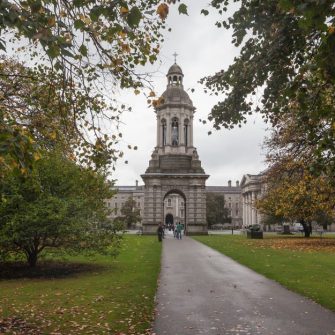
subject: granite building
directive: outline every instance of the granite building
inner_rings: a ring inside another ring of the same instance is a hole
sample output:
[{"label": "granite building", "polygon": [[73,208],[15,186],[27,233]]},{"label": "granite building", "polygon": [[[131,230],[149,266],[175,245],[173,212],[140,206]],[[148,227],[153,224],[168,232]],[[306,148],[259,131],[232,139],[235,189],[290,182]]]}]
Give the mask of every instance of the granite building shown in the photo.
[{"label": "granite building", "polygon": [[175,62],[170,68],[167,74],[167,87],[155,109],[157,124],[156,146],[151,156],[147,170],[141,176],[145,184],[144,193],[143,234],[156,234],[158,224],[167,222],[171,215],[165,211],[167,200],[173,195],[179,196],[181,200],[183,217],[179,219],[184,222],[186,234],[207,234],[205,184],[208,176],[203,169],[196,149],[193,144],[193,121],[195,109],[191,100],[183,87],[183,71]]},{"label": "granite building", "polygon": [[[243,206],[242,189],[238,180],[234,186],[230,180],[227,186],[205,186],[205,196],[210,193],[220,195],[224,195],[225,201],[225,205],[228,210],[230,216],[235,227],[242,227],[243,223],[242,221],[243,215]],[[144,185],[139,185],[137,181],[133,186],[116,186],[117,193],[113,198],[106,200],[106,203],[109,208],[113,210],[111,218],[114,218],[121,215],[121,209],[126,200],[130,197],[136,202],[136,206],[140,209],[142,220],[145,211],[144,208],[144,193],[145,189]],[[179,222],[185,224],[185,204],[183,198],[176,194],[170,194],[164,199],[163,208],[164,223],[166,224]]]}]

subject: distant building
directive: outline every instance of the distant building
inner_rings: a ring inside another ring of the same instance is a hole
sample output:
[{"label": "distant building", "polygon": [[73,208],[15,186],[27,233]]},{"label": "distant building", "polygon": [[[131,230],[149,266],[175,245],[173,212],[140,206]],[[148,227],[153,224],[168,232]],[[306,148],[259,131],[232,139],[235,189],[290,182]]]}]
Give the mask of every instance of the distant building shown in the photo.
[{"label": "distant building", "polygon": [[[211,193],[224,195],[225,201],[225,205],[229,212],[229,215],[232,219],[232,223],[236,226],[242,227],[243,207],[241,188],[238,180],[233,187],[231,181],[229,181],[227,186],[206,186],[205,191],[206,194]],[[106,200],[106,203],[109,208],[113,210],[111,217],[111,219],[121,215],[121,209],[126,200],[130,197],[134,199],[138,208],[140,208],[141,216],[144,214],[144,185],[138,185],[137,181],[134,186],[114,186],[118,193],[111,199]],[[185,204],[182,197],[178,196],[178,194],[170,194],[165,199],[163,205],[163,210],[166,224],[179,222],[185,224],[184,217],[185,219]]]},{"label": "distant building", "polygon": [[264,189],[264,185],[262,182],[262,174],[254,175],[249,174],[245,174],[242,179],[241,184],[241,192],[243,212],[243,227],[247,227],[254,224],[262,224],[262,215],[257,209],[255,205],[258,198],[260,198]]}]

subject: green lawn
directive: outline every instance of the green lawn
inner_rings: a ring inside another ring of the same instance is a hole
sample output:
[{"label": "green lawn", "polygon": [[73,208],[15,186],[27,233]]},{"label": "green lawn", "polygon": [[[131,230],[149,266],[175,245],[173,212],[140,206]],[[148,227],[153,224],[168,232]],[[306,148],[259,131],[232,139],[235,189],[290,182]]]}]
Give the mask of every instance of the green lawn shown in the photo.
[{"label": "green lawn", "polygon": [[95,265],[91,269],[62,278],[16,279],[0,279],[0,320],[7,317],[7,321],[17,317],[21,322],[39,330],[44,334],[116,334],[120,333],[131,334],[145,334],[152,320],[154,304],[154,298],[157,286],[157,280],[160,269],[161,246],[155,237],[141,236],[125,236],[121,253],[116,259],[101,256],[91,259],[76,257],[71,258],[71,262],[78,262]]},{"label": "green lawn", "polygon": [[293,291],[300,293],[310,298],[328,308],[335,311],[335,243],[334,239],[323,239],[315,238],[311,239],[297,238],[290,238],[270,236],[262,240],[250,240],[243,236],[219,235],[198,236],[195,239],[213,248],[263,275],[280,283]]}]

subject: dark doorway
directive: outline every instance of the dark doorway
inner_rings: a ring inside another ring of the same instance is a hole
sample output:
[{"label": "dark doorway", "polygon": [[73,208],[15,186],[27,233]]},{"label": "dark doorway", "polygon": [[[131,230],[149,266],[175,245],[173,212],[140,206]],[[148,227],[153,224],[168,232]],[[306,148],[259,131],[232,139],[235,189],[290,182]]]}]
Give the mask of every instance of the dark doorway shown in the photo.
[{"label": "dark doorway", "polygon": [[172,226],[174,222],[174,220],[173,215],[169,213],[169,214],[166,215],[165,220],[165,225],[168,226]]}]

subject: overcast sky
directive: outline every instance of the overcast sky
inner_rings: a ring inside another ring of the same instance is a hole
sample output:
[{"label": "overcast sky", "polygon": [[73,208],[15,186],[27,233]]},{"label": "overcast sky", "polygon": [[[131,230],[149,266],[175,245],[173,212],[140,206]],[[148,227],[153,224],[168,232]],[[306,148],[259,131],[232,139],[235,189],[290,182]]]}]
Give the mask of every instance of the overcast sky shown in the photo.
[{"label": "overcast sky", "polygon": [[[206,119],[212,107],[220,97],[212,97],[203,92],[203,87],[197,83],[200,78],[226,68],[233,62],[234,56],[238,55],[238,49],[231,44],[231,33],[224,29],[218,29],[214,24],[216,20],[215,15],[204,16],[199,14],[202,8],[207,8],[208,0],[182,1],[188,5],[189,16],[178,15],[176,6],[170,12],[167,23],[172,28],[172,32],[165,32],[165,40],[160,56],[160,62],[156,64],[150,70],[154,71],[153,82],[156,93],[162,94],[166,87],[166,74],[169,68],[174,62],[173,52],[178,52],[177,62],[182,68],[184,75],[184,88],[190,96],[196,109],[196,113],[194,117],[194,145],[197,149],[205,172],[211,176],[207,181],[207,185],[226,185],[230,179],[234,183],[247,173],[256,174],[265,168],[262,144],[267,126],[258,115],[249,117],[247,125],[231,130],[214,131],[209,137],[208,132],[213,129],[210,124],[203,125],[198,119]],[[137,179],[143,185],[140,175],[144,173],[148,165],[150,157],[156,143],[156,118],[153,109],[148,107],[145,97],[127,93],[122,98],[133,108],[133,112],[124,114],[122,118],[123,146],[125,153],[125,158],[119,161],[115,171],[112,175],[113,179],[117,179],[116,185],[133,185]],[[128,144],[139,146],[137,151],[127,149]],[[190,92],[191,87],[195,89],[194,93]],[[123,164],[126,159],[129,164]],[[233,9],[228,14],[233,13]]]}]

